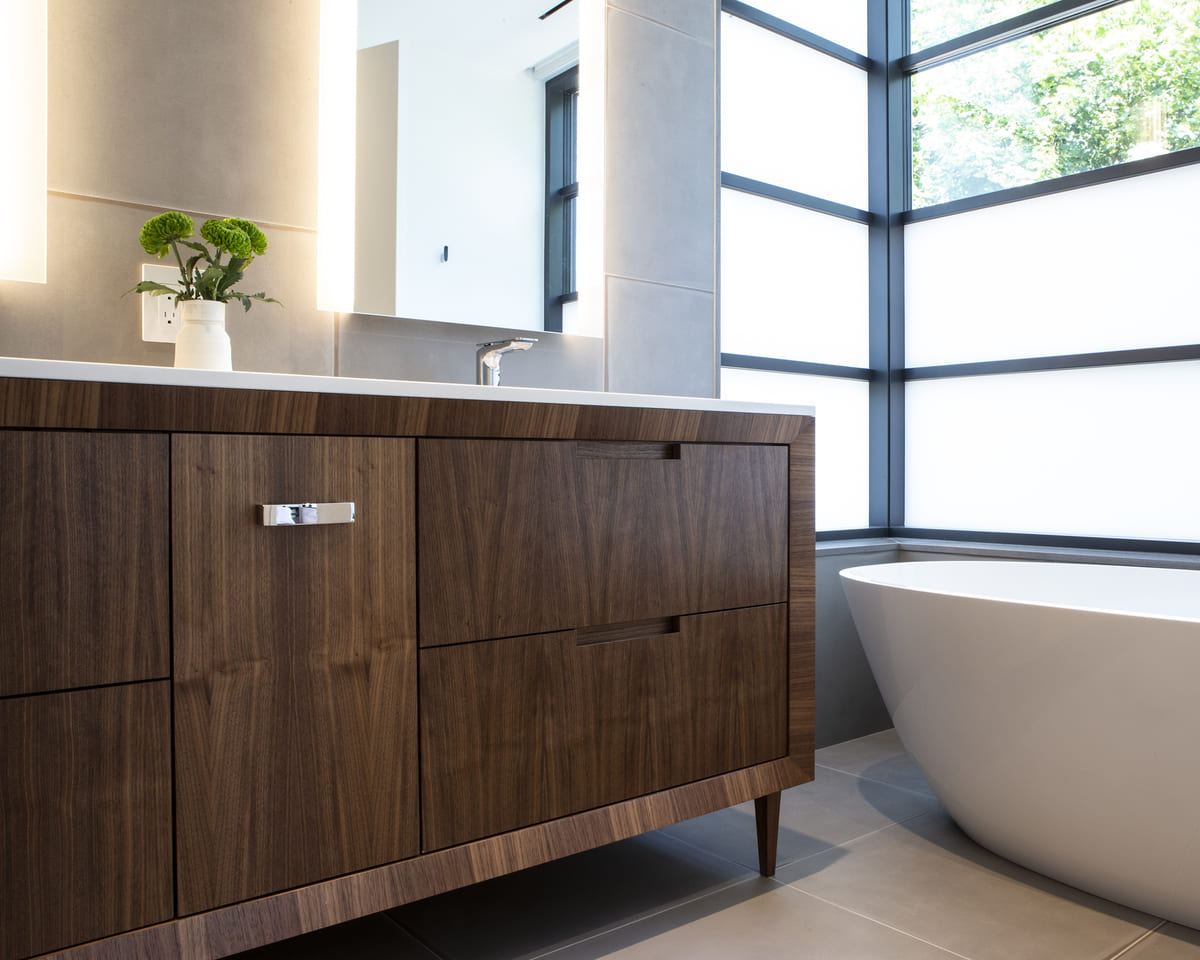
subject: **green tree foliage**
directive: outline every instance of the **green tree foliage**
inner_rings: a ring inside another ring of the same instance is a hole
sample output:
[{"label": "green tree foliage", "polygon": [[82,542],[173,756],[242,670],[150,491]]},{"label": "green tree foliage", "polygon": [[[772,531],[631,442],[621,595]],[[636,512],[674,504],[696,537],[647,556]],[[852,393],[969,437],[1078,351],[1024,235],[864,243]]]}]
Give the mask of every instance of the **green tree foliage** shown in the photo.
[{"label": "green tree foliage", "polygon": [[[913,203],[920,206],[1093,169],[1147,156],[1200,145],[1200,0],[1130,0],[1116,7],[915,75],[912,84],[913,130]],[[986,0],[969,6],[973,23],[965,24],[958,0],[913,0],[914,34],[944,39],[1033,7],[1029,0]]]}]

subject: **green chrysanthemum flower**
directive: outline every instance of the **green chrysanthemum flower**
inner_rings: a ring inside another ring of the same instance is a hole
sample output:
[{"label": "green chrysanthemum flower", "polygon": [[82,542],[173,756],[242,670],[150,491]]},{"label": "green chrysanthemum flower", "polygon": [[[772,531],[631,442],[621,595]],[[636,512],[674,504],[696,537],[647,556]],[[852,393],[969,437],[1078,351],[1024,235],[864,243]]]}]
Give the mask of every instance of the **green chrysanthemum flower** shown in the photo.
[{"label": "green chrysanthemum flower", "polygon": [[219,249],[228,251],[232,257],[243,259],[251,257],[253,250],[253,245],[250,237],[230,221],[221,219],[210,219],[203,224],[200,231],[201,237]]},{"label": "green chrysanthemum flower", "polygon": [[261,255],[266,252],[268,245],[267,237],[258,226],[250,221],[238,218],[227,218],[225,222],[244,232],[250,239],[254,255]]},{"label": "green chrysanthemum flower", "polygon": [[150,219],[143,225],[140,235],[140,243],[146,251],[161,258],[169,252],[169,243],[192,236],[194,224],[192,219],[183,213],[175,211],[167,211]]}]

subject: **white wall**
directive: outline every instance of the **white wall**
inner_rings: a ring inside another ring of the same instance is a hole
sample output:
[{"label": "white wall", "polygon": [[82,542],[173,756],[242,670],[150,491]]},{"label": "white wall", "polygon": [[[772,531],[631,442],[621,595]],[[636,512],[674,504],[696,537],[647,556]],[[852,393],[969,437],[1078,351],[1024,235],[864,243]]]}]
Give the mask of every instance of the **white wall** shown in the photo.
[{"label": "white wall", "polygon": [[[531,68],[579,38],[574,5],[542,21],[537,16],[547,8],[540,0],[457,0],[451,4],[388,0],[359,0],[360,48],[394,40],[397,60],[397,139],[393,145],[396,174],[396,313],[404,317],[539,330],[543,322],[545,151],[545,77],[535,76]],[[371,304],[357,303],[359,311],[371,312]]]}]

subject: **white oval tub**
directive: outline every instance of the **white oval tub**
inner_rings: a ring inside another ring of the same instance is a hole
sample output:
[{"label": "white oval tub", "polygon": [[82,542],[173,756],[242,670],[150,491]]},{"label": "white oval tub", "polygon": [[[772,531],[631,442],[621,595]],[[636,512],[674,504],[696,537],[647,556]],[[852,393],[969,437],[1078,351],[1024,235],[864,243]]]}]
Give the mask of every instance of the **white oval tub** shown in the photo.
[{"label": "white oval tub", "polygon": [[953,819],[980,844],[1013,861],[1074,886],[1165,919],[1200,928],[1200,571],[1014,561],[920,561],[849,568],[840,573],[853,616],[873,671],[900,738]]}]

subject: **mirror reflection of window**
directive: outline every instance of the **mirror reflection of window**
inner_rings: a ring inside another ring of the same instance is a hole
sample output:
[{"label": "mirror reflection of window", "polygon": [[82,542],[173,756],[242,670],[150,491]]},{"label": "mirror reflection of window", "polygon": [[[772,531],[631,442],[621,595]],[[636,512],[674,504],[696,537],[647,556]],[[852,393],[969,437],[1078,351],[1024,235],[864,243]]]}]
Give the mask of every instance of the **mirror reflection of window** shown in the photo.
[{"label": "mirror reflection of window", "polygon": [[545,330],[563,331],[563,313],[572,309],[578,298],[576,278],[576,217],[578,190],[577,167],[578,67],[574,66],[546,83],[546,162],[547,188],[545,237],[546,257],[545,279],[546,287]]},{"label": "mirror reflection of window", "polygon": [[[529,331],[547,329],[547,86],[579,63],[579,3],[567,0],[358,0],[358,152],[357,211],[364,223],[356,238],[356,312]],[[574,279],[553,277],[555,308],[573,307]],[[565,195],[562,216],[574,216],[575,202]]]}]

